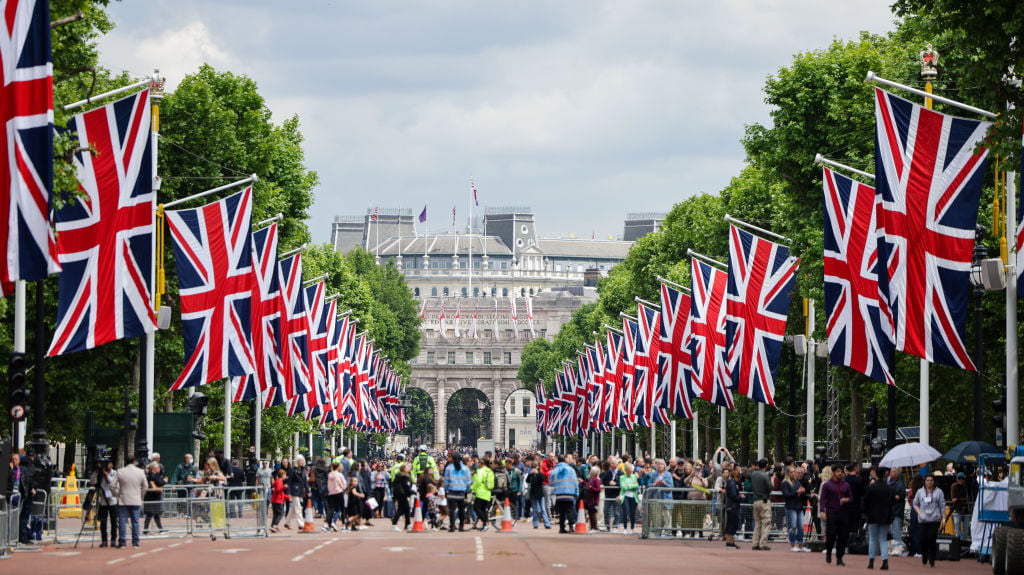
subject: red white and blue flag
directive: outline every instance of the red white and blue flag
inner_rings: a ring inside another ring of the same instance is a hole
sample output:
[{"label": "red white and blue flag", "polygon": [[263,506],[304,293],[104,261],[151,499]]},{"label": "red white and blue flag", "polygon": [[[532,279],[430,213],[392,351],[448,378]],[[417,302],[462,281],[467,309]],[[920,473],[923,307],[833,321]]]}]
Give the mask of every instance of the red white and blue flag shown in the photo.
[{"label": "red white and blue flag", "polygon": [[3,124],[0,134],[0,271],[0,297],[12,293],[14,280],[38,281],[60,270],[54,237],[50,222],[53,181],[53,87],[50,38],[49,4],[47,0],[8,0],[0,5],[0,120]]},{"label": "red white and blue flag", "polygon": [[[1024,297],[1024,282],[1022,282],[1022,276],[1024,276],[1024,191],[1017,198],[1016,228],[1015,232],[1016,240],[1016,267],[1017,287],[1018,297]],[[1020,190],[1024,190],[1024,140],[1022,140],[1021,161],[1021,169],[1018,173],[1018,184]],[[1007,193],[1016,193],[1012,190]]]},{"label": "red white and blue flag", "polygon": [[[235,402],[254,398],[259,391],[267,407],[283,402],[282,375],[280,329],[281,314],[277,260],[278,233],[276,223],[253,232],[252,241],[254,292],[252,300],[253,352],[255,363],[253,374],[232,379]],[[281,394],[280,398],[274,397]]]},{"label": "red white and blue flag", "polygon": [[608,329],[606,334],[607,340],[607,360],[605,364],[605,373],[604,380],[605,390],[602,396],[602,413],[599,421],[607,427],[613,427],[617,425],[619,411],[621,407],[621,390],[624,365],[622,360],[623,350],[623,336],[612,329]]},{"label": "red white and blue flag", "polygon": [[877,220],[878,197],[874,188],[824,168],[823,173],[824,200],[824,269],[827,322],[826,326],[831,364],[844,365],[879,381],[894,384],[890,364],[894,347],[892,318],[886,301],[880,295]]},{"label": "red white and blue flag", "polygon": [[895,319],[895,348],[932,362],[972,370],[976,369],[963,341],[978,209],[988,150],[979,147],[991,123],[954,117],[936,112],[876,88],[876,191],[882,201],[878,217],[882,240],[879,246],[879,255],[887,271],[880,280],[882,293],[887,299]]},{"label": "red white and blue flag", "polygon": [[470,183],[471,188],[474,204],[477,206],[479,206],[478,196],[474,181],[471,178]]},{"label": "red white and blue flag", "polygon": [[251,300],[254,289],[252,278],[251,226],[252,187],[197,209],[167,211],[167,218],[175,250],[185,350],[185,369],[170,389],[196,386],[226,378],[252,373],[255,362],[252,345]]},{"label": "red white and blue flag", "polygon": [[690,373],[692,360],[689,344],[691,328],[690,318],[691,296],[683,291],[669,285],[661,283],[661,315],[662,343],[659,356],[663,358],[661,366],[661,377],[668,382],[668,407],[675,416],[693,419],[692,400],[694,395],[690,381],[691,377]]},{"label": "red white and blue flag", "polygon": [[694,388],[702,399],[730,409],[734,408],[731,387],[731,381],[726,355],[726,312],[725,299],[728,277],[727,273],[693,257],[692,262],[692,291],[691,320],[692,330],[690,347],[692,358],[692,379]]},{"label": "red white and blue flag", "polygon": [[789,247],[758,237],[732,224],[730,228],[730,250],[726,306],[726,351],[733,391],[759,402],[774,406],[775,378],[785,334],[791,294],[800,260],[790,255]]},{"label": "red white and blue flag", "polygon": [[289,401],[297,395],[305,394],[310,391],[312,378],[310,370],[308,349],[309,324],[305,298],[302,287],[302,269],[301,254],[297,253],[278,262],[282,314],[281,329],[282,351],[282,372],[284,376],[284,400]]},{"label": "red white and blue flag", "polygon": [[660,377],[659,360],[661,341],[660,312],[641,303],[638,307],[637,335],[634,362],[635,383],[634,390],[633,411],[641,421],[665,424],[669,422],[663,404],[668,397]]},{"label": "red white and blue flag", "polygon": [[70,198],[55,216],[59,236],[58,253],[64,271],[59,276],[58,316],[49,355],[56,355],[93,348],[121,338],[142,336],[157,329],[152,298],[154,247],[154,219],[156,195],[153,190],[154,158],[151,139],[149,90],[143,91],[72,118],[67,129],[78,137],[78,147],[89,150],[77,153],[73,159],[82,194]]}]

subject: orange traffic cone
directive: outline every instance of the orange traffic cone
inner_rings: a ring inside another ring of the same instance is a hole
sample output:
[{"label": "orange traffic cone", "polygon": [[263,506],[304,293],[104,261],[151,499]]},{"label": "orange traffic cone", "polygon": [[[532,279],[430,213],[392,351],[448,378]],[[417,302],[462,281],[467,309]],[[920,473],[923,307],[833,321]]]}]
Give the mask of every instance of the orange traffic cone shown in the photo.
[{"label": "orange traffic cone", "polygon": [[315,532],[314,520],[314,512],[311,503],[311,498],[307,496],[306,501],[307,504],[304,512],[303,525],[300,532],[305,533],[310,533]]},{"label": "orange traffic cone", "polygon": [[58,513],[58,517],[63,518],[81,518],[81,504],[80,497],[78,493],[78,485],[75,465],[72,464],[70,472],[64,483],[64,489],[65,493],[61,498],[60,507]]},{"label": "orange traffic cone", "polygon": [[805,539],[809,538],[813,535],[814,527],[813,519],[809,502],[805,505],[804,516],[805,520],[804,523],[803,528]]},{"label": "orange traffic cone", "polygon": [[584,534],[588,533],[586,521],[586,511],[584,507],[583,501],[581,498],[579,506],[577,517],[577,521],[575,527],[575,533],[580,534]]},{"label": "orange traffic cone", "polygon": [[414,513],[414,520],[412,526],[411,532],[416,533],[425,532],[422,510],[422,501],[417,497],[415,510]]},{"label": "orange traffic cone", "polygon": [[509,500],[507,497],[504,502],[503,509],[503,516],[502,521],[501,528],[499,532],[512,532],[513,530],[512,518]]}]

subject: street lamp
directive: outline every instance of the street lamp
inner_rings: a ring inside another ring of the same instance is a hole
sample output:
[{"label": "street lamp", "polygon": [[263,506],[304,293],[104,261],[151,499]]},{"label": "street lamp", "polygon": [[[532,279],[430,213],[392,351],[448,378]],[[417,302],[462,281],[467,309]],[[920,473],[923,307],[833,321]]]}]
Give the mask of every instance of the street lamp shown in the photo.
[{"label": "street lamp", "polygon": [[971,282],[974,286],[975,304],[974,329],[975,349],[974,358],[976,370],[974,376],[973,405],[973,429],[972,436],[974,440],[979,441],[983,440],[984,433],[983,416],[983,383],[982,374],[984,362],[983,351],[983,297],[985,290],[985,284],[982,263],[988,255],[988,249],[980,240],[986,230],[983,226],[977,225],[976,230],[976,235],[970,275]]}]

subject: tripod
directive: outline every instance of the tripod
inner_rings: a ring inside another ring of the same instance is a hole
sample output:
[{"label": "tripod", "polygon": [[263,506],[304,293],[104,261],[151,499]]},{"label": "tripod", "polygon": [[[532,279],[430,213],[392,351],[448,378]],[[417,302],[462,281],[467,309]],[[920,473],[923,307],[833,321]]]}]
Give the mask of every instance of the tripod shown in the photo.
[{"label": "tripod", "polygon": [[[93,503],[96,493],[95,488],[89,490],[83,503],[82,510],[82,523],[73,548],[77,549],[82,535],[87,524],[92,518]],[[90,547],[94,547],[96,532],[94,528],[93,530],[90,542]]]}]

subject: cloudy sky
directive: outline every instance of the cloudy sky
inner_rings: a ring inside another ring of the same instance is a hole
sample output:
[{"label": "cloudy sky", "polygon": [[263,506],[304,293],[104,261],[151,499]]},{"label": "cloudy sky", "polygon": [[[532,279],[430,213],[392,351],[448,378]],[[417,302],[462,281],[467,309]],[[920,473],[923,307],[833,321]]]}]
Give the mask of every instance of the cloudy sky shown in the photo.
[{"label": "cloudy sky", "polygon": [[420,209],[427,204],[431,231],[450,228],[453,203],[464,225],[472,176],[484,206],[526,205],[536,212],[539,233],[620,234],[626,212],[668,211],[674,203],[699,192],[718,192],[742,167],[744,156],[740,142],[745,125],[769,119],[761,88],[766,77],[790,62],[794,53],[825,47],[834,38],[853,39],[861,29],[882,34],[893,27],[888,0],[680,0],[434,1],[250,0],[125,0],[110,4],[109,14],[118,27],[100,42],[102,65],[143,75],[158,66],[172,87],[203,63],[254,78],[278,122],[294,114],[300,115],[308,167],[321,176],[309,222],[314,241],[328,241],[333,216],[364,213],[371,206]]}]

